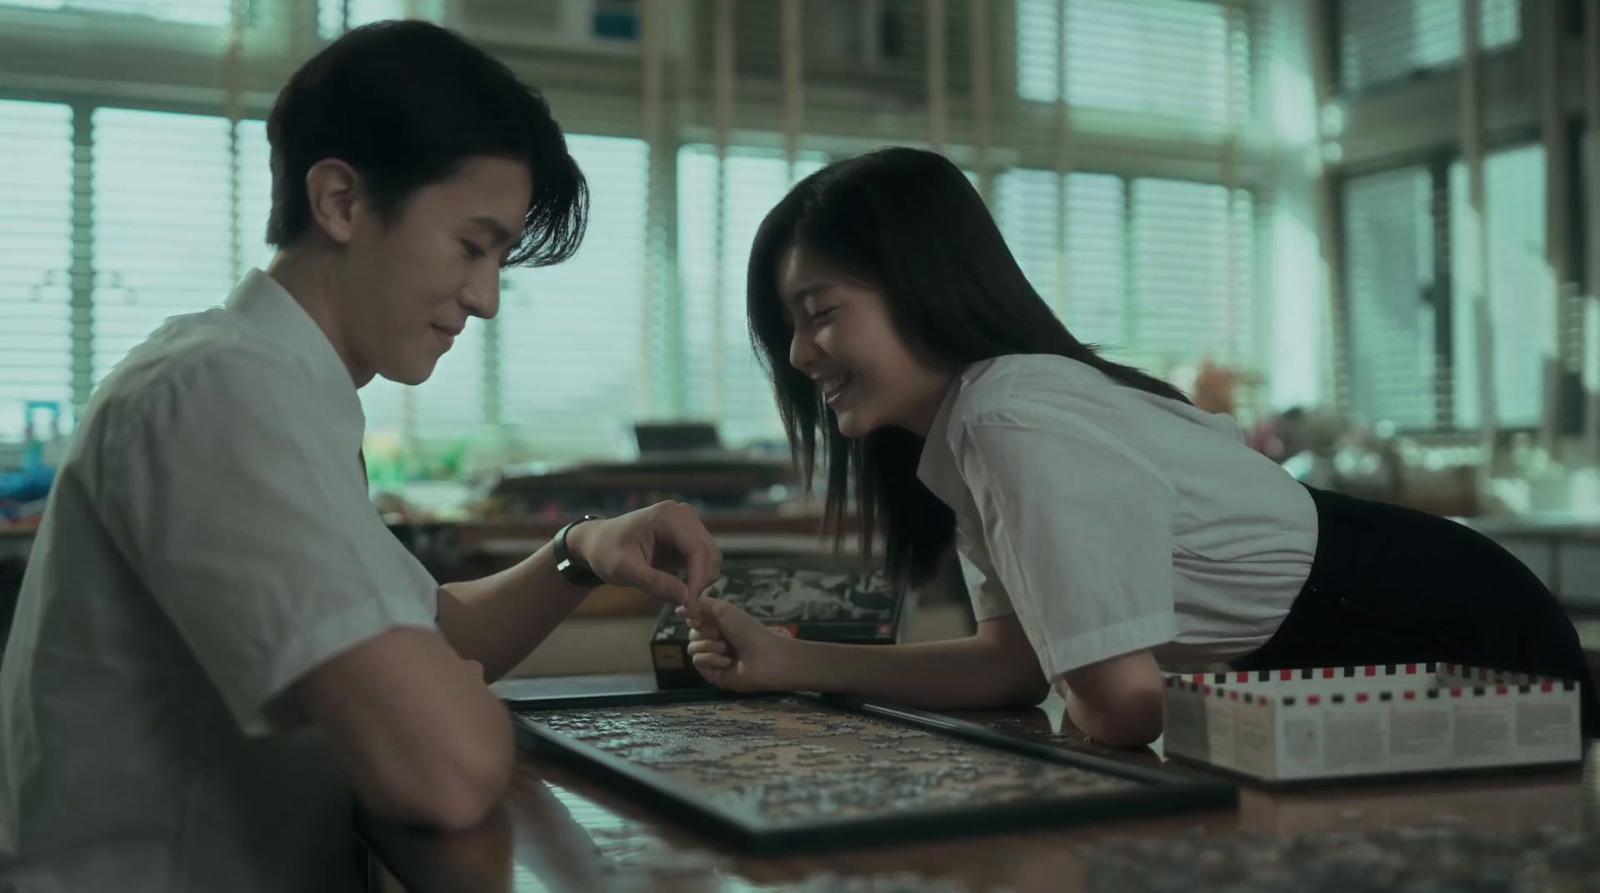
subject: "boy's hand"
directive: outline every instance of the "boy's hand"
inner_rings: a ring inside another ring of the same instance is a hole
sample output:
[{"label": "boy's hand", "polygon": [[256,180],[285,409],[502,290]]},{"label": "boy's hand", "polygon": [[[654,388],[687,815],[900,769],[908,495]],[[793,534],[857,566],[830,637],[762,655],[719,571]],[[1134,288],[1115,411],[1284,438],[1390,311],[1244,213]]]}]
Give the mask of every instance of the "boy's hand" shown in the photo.
[{"label": "boy's hand", "polygon": [[722,600],[707,596],[700,601],[701,613],[698,620],[680,607],[678,614],[687,618],[692,628],[688,649],[695,667],[707,681],[718,687],[735,691],[787,690],[796,687],[796,640],[768,628],[742,610]]},{"label": "boy's hand", "polygon": [[[722,553],[692,507],[677,502],[664,502],[614,518],[590,521],[576,525],[569,531],[567,543],[571,556],[608,583],[633,587],[686,608],[690,617],[698,616],[700,594],[720,577]],[[687,570],[687,578],[681,582],[673,573],[680,569]]]}]

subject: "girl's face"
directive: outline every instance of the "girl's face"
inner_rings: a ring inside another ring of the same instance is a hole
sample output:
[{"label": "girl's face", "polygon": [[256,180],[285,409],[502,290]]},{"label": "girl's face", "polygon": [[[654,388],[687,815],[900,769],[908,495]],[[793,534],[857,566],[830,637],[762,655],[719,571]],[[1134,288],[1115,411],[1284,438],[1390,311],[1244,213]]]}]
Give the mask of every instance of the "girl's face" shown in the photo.
[{"label": "girl's face", "polygon": [[917,355],[895,329],[880,290],[851,276],[799,245],[786,251],[779,265],[778,292],[793,332],[789,362],[814,382],[835,417],[841,435],[857,438],[884,426],[898,426],[926,436],[951,381],[951,370],[935,368]]}]

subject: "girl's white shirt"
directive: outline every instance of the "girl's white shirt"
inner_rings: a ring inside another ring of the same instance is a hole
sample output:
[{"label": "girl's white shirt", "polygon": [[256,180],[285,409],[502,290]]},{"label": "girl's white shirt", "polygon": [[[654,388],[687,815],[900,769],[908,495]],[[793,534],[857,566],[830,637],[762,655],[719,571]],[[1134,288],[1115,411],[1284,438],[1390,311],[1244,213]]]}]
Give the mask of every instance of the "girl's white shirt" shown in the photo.
[{"label": "girl's white shirt", "polygon": [[1054,355],[1013,355],[972,364],[957,375],[930,430],[918,469],[919,479],[957,514],[956,546],[976,615],[980,621],[1015,612],[1049,677],[1122,654],[1149,648],[1167,668],[1228,661],[1256,650],[1274,634],[1306,581],[1316,551],[1318,522],[1310,493],[1276,463],[1247,446],[1234,419],[1117,383],[1089,365]]}]

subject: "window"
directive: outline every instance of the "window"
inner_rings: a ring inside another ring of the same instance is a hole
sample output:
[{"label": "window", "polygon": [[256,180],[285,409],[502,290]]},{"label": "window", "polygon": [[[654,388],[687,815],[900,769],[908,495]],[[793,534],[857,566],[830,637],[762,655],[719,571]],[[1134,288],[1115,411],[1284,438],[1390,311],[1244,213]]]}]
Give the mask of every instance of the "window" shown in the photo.
[{"label": "window", "polygon": [[0,6],[17,6],[35,8],[110,13],[149,18],[161,21],[189,24],[227,26],[230,14],[230,0],[0,0]]},{"label": "window", "polygon": [[[169,317],[219,305],[246,268],[266,265],[272,254],[264,239],[271,197],[264,123],[241,120],[238,129],[238,244],[234,243],[232,138],[226,118],[102,108],[93,112],[94,168],[94,289],[93,375],[96,386],[126,354]],[[232,266],[235,249],[241,264]]]},{"label": "window", "polygon": [[[1260,318],[1255,298],[1255,235],[1253,199],[1248,192],[1236,191],[1231,209],[1225,187],[1205,183],[1141,178],[1130,182],[1112,175],[1075,172],[1067,176],[1065,198],[1065,295],[1060,294],[1062,252],[1057,243],[1057,174],[1046,171],[1019,169],[1004,172],[997,181],[997,216],[1000,227],[1025,274],[1043,297],[1057,309],[1075,336],[1160,370],[1206,358],[1254,362]],[[1234,260],[1231,270],[1226,259],[1231,238]]]},{"label": "window", "polygon": [[585,135],[568,135],[569,149],[588,180],[591,192],[591,217],[582,248],[569,262],[548,268],[506,270],[499,318],[501,419],[509,432],[544,455],[565,458],[594,453],[609,454],[626,441],[627,426],[639,411],[646,309],[643,305],[646,257],[646,215],[649,175],[649,148],[643,140]]},{"label": "window", "polygon": [[[1530,145],[1488,154],[1485,160],[1485,257],[1470,206],[1466,163],[1458,160],[1445,169],[1407,168],[1354,178],[1345,184],[1345,229],[1352,398],[1357,415],[1370,422],[1388,421],[1404,428],[1475,427],[1480,421],[1475,296],[1484,275],[1493,340],[1492,371],[1498,425],[1525,428],[1539,423],[1543,405],[1543,356],[1556,345],[1555,292],[1547,272],[1545,254],[1544,155],[1542,146]],[[1448,282],[1438,282],[1435,271],[1449,258]]]},{"label": "window", "polygon": [[403,385],[377,376],[359,391],[368,437],[399,440],[411,438],[434,445],[449,444],[479,434],[483,423],[484,337],[485,322],[470,319],[465,330],[455,340],[453,347],[440,358],[427,382],[414,386]]},{"label": "window", "polygon": [[94,166],[94,322],[93,367],[96,385],[167,317],[219,305],[235,281],[230,266],[230,168],[228,121],[217,117],[102,108],[93,112]]},{"label": "window", "polygon": [[[1455,63],[1462,56],[1462,0],[1341,0],[1338,9],[1340,80],[1344,89],[1353,90],[1402,79],[1418,72]],[[1520,39],[1520,12],[1518,0],[1481,0],[1479,26],[1480,41],[1485,51],[1513,45]]]},{"label": "window", "polygon": [[[271,203],[269,149],[262,120],[241,120],[237,129],[238,219],[235,225],[231,186],[233,141],[226,118],[103,108],[94,112],[94,381],[97,386],[129,350],[146,339],[166,318],[219,305],[245,270],[267,266],[274,250],[264,240]],[[360,391],[369,433],[380,436],[410,433],[423,439],[448,440],[474,433],[482,420],[481,384],[483,377],[482,326],[472,324],[437,366],[433,377],[408,397],[403,386],[378,378]],[[231,242],[236,225],[238,243]]]},{"label": "window", "polygon": [[70,273],[72,241],[72,119],[70,107],[60,104],[0,101],[0,156],[7,160],[0,168],[0,440],[15,441],[23,434],[23,403],[33,400],[59,401],[64,415],[70,415],[71,334],[70,329]]},{"label": "window", "polygon": [[[220,304],[244,267],[266,265],[272,251],[263,241],[271,191],[263,123],[243,120],[238,126],[238,243],[234,243],[233,144],[227,119],[101,107],[92,113],[92,221],[82,234],[73,231],[74,178],[71,111],[66,105],[0,101],[0,149],[7,162],[0,176],[0,332],[0,440],[17,434],[9,407],[25,400],[57,400],[70,409],[74,347],[89,354],[91,385],[96,385],[167,317]],[[73,242],[81,234],[90,243],[92,319],[79,330],[72,325],[70,272]]]},{"label": "window", "polygon": [[240,207],[238,227],[240,275],[252,268],[266,268],[276,250],[266,243],[266,230],[271,208],[271,188],[270,151],[267,139],[265,122],[260,120],[239,121],[237,145]]},{"label": "window", "polygon": [[[769,379],[757,360],[749,334],[746,309],[746,274],[751,246],[762,219],[790,190],[789,168],[783,152],[732,146],[727,152],[723,231],[721,328],[715,327],[716,207],[717,158],[713,147],[704,144],[683,146],[678,157],[679,252],[686,338],[685,359],[689,414],[718,421],[723,441],[733,446],[785,438]],[[800,158],[794,177],[803,177],[825,165],[826,157],[810,152]]]},{"label": "window", "polygon": [[1231,47],[1227,5],[1209,0],[1066,0],[1065,84],[1058,83],[1058,0],[1017,0],[1018,94],[1027,101],[1056,102],[1064,89],[1068,103],[1076,106],[1227,121],[1231,94],[1233,118],[1243,121],[1251,115],[1251,101],[1248,30],[1242,26],[1243,10]]},{"label": "window", "polygon": [[[1094,344],[1117,345],[1128,344],[1124,181],[1113,175],[1073,172],[1066,176],[1065,217],[1066,234],[1064,271],[1058,239],[1058,175],[1051,171],[1013,169],[1000,174],[995,185],[997,219],[1022,271],[1045,300],[1052,305],[1079,339]],[[1065,294],[1061,294],[1061,274],[1066,274]]]},{"label": "window", "polygon": [[[237,86],[221,47],[232,14],[245,10],[244,75],[288,74],[312,28],[325,40],[372,21],[460,12],[458,24],[483,26],[494,14],[422,0],[0,0],[0,18],[42,31],[94,31],[95,40],[62,40],[60,64],[15,73],[32,98],[73,104],[9,103],[0,119],[0,147],[10,156],[54,158],[54,174],[21,160],[0,172],[0,350],[0,401],[40,392],[80,397],[165,319],[219,304],[244,269],[267,264],[273,253],[262,237],[270,203],[268,151],[261,121],[231,123],[215,114],[177,114],[97,105],[142,103],[125,91],[104,92],[85,53],[114,51],[143,75],[154,107]],[[826,160],[808,153],[793,170],[778,150],[738,145],[720,162],[703,128],[693,107],[711,93],[708,82],[663,94],[666,129],[653,159],[641,141],[576,135],[570,142],[594,189],[592,228],[578,257],[557,269],[504,271],[500,316],[472,323],[425,384],[412,389],[379,379],[361,391],[370,433],[434,450],[484,438],[486,461],[612,453],[635,418],[668,411],[717,421],[732,446],[782,439],[775,402],[750,345],[744,303],[747,257],[756,226],[794,181]],[[1116,174],[1011,170],[986,183],[1004,233],[1031,281],[1080,336],[1152,366],[1234,351],[1255,359],[1254,199],[1213,185],[1129,177],[1190,175],[1227,118],[1250,119],[1259,112],[1250,62],[1267,45],[1256,0],[1017,0],[994,8],[1005,19],[1015,7],[1018,88],[1027,114],[1008,116],[999,101],[988,147],[997,172],[1007,164],[1040,163],[1056,137],[1045,102],[1071,101],[1083,164],[1127,148]],[[925,102],[921,56],[927,23],[898,0],[863,20],[844,0],[805,13],[804,34],[829,42],[880,42],[885,64],[861,68],[850,92],[876,107],[907,109]],[[765,54],[739,41],[739,142],[777,146],[776,119],[748,107],[780,92],[777,43]],[[946,10],[951,154],[965,159],[972,36],[964,5]],[[524,4],[487,0],[504,9],[582,7],[593,23],[557,13],[544,31],[630,36],[638,0]],[[631,93],[615,103],[566,109],[575,130],[628,134],[639,111]],[[858,125],[825,137],[830,145],[867,145],[897,129],[889,118],[856,115]],[[1280,148],[1250,139],[1238,147],[1241,176],[1274,175]],[[826,129],[832,90],[811,83],[807,120]],[[625,76],[636,61],[600,54],[589,67]],[[5,364],[19,351],[38,351],[25,382]],[[711,5],[696,2],[694,30],[708,48]],[[804,78],[835,81],[806,46]],[[36,149],[35,143],[75,140],[78,152]],[[1006,58],[1012,35],[993,33],[995,58]],[[751,10],[733,4],[741,34]],[[87,274],[74,293],[67,270]],[[670,169],[677,183],[650,180]],[[27,108],[27,127],[9,126]]]},{"label": "window", "polygon": [[1431,177],[1423,168],[1407,168],[1348,180],[1344,188],[1344,220],[1352,406],[1357,416],[1368,422],[1389,422],[1404,428],[1432,427],[1435,422],[1436,334],[1435,297],[1435,240]]},{"label": "window", "polygon": [[351,28],[387,19],[419,18],[435,21],[441,20],[442,0],[318,0],[318,32],[323,39],[332,40],[344,32],[346,23]]},{"label": "window", "polygon": [[[1545,242],[1545,170],[1543,146],[1531,145],[1489,154],[1484,166],[1487,292],[1493,340],[1493,377],[1499,426],[1526,427],[1537,425],[1542,414],[1544,345],[1555,343],[1554,296],[1546,271]],[[1451,300],[1455,424],[1465,428],[1479,424],[1476,340],[1469,259],[1481,255],[1480,246],[1473,244],[1466,163],[1457,160],[1450,170],[1452,282],[1457,283]]]},{"label": "window", "polygon": [[[593,214],[584,247],[572,261],[554,268],[506,270],[494,349],[485,322],[473,321],[424,384],[412,388],[377,378],[360,392],[369,435],[441,446],[472,439],[500,422],[545,454],[561,456],[610,451],[635,410],[641,374],[647,151],[642,141],[573,135],[568,145],[591,181]],[[241,120],[234,134],[220,117],[102,108],[93,112],[93,338],[89,345],[94,385],[168,317],[219,305],[245,269],[267,266],[274,250],[264,242],[272,194],[264,122]],[[0,437],[14,439],[21,426],[21,400],[70,398],[72,195],[71,113],[65,105],[0,102],[0,148],[19,161],[0,172],[0,336],[4,358],[23,358],[14,366],[0,359]],[[497,386],[499,399],[491,405],[489,382]]]},{"label": "window", "polygon": [[1146,178],[1133,180],[1131,206],[1133,265],[1133,350],[1166,365],[1203,359],[1254,361],[1256,343],[1254,293],[1254,205],[1249,194],[1238,190],[1230,203],[1227,189],[1215,184]]},{"label": "window", "polygon": [[[501,311],[494,322],[472,320],[426,382],[413,388],[378,378],[361,390],[369,435],[412,438],[433,445],[471,440],[496,424],[543,459],[613,453],[636,409],[641,366],[648,148],[641,140],[569,134],[568,147],[589,181],[592,213],[584,243],[572,260],[550,268],[510,268],[502,274]],[[489,401],[489,382],[498,386],[498,419]],[[488,348],[489,326],[495,326],[499,349],[492,355]]]}]

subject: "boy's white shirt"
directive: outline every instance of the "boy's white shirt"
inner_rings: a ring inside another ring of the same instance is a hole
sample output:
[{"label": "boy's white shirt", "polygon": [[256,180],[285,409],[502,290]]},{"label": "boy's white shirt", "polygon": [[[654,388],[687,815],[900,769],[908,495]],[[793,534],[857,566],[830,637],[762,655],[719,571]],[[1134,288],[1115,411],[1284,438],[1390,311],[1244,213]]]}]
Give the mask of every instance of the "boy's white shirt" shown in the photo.
[{"label": "boy's white shirt", "polygon": [[269,275],[252,269],[220,308],[169,320],[119,365],[97,390],[61,468],[34,546],[0,677],[0,793],[10,837],[0,841],[0,878],[25,891],[119,890],[123,893],[280,893],[361,889],[363,867],[350,827],[354,793],[320,732],[306,724],[288,688],[318,664],[393,627],[434,628],[437,583],[387,529],[370,502],[359,455],[365,423],[355,386],[330,342],[294,299]]}]

